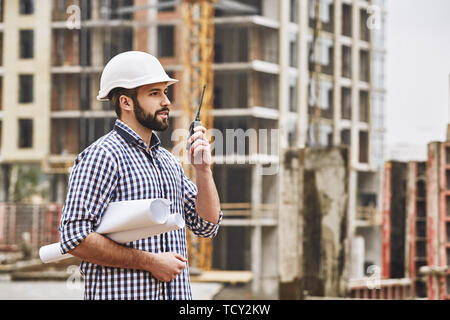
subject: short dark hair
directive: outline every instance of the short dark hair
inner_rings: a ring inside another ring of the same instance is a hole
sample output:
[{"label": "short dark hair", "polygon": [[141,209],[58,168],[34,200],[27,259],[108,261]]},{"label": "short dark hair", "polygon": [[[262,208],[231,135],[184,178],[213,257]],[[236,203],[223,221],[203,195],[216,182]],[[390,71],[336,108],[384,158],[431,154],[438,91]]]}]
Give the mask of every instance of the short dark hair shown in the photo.
[{"label": "short dark hair", "polygon": [[138,91],[137,88],[128,89],[120,87],[119,88],[115,88],[107,95],[115,109],[118,118],[121,119],[120,97],[120,96],[124,95],[130,98],[134,101],[135,103],[137,99],[137,95]]}]

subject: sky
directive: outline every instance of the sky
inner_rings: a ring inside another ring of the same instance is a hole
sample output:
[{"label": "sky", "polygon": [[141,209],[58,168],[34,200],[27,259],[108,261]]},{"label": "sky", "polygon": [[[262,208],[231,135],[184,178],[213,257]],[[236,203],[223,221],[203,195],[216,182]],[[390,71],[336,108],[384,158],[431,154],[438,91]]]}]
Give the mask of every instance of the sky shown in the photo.
[{"label": "sky", "polygon": [[387,54],[386,59],[386,143],[389,150],[399,145],[421,146],[424,151],[428,142],[435,141],[444,141],[446,137],[446,127],[449,122],[450,68],[450,0],[387,0],[386,41]]}]

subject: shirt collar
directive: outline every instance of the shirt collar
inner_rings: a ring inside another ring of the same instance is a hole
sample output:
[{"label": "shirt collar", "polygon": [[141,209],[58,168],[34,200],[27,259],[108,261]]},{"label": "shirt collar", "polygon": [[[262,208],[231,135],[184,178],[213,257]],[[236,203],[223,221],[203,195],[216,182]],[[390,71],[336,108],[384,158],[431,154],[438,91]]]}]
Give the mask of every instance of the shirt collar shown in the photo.
[{"label": "shirt collar", "polygon": [[[115,123],[114,130],[128,143],[132,143],[136,144],[136,145],[144,148],[147,149],[147,145],[143,139],[133,130],[126,124],[122,121],[118,119],[117,119]],[[152,133],[150,143],[150,149],[154,147],[158,147],[161,143],[159,138],[153,131]]]}]

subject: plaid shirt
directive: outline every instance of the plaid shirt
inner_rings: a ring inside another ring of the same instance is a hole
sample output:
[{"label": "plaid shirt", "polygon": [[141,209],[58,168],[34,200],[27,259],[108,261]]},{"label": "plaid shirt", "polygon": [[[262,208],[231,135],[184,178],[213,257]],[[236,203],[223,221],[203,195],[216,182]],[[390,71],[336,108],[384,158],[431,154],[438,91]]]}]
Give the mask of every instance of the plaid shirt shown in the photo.
[{"label": "plaid shirt", "polygon": [[[69,178],[69,189],[62,213],[61,223],[59,227],[61,252],[65,253],[74,248],[90,233],[96,229],[109,202],[140,199],[165,198],[171,201],[171,214],[180,214],[184,217],[186,225],[199,237],[212,237],[216,235],[223,216],[221,211],[218,225],[211,223],[201,218],[197,213],[195,207],[197,189],[194,183],[184,175],[180,161],[160,145],[160,141],[156,134],[152,134],[149,151],[140,136],[120,120],[116,120],[114,130],[99,139],[80,153],[76,159]],[[84,299],[192,299],[188,265],[177,278],[167,283],[156,280],[149,271],[108,267],[82,261],[80,269],[84,277],[85,288]],[[181,229],[128,243],[125,246],[156,253],[163,252],[176,252],[187,258],[186,229]]]}]

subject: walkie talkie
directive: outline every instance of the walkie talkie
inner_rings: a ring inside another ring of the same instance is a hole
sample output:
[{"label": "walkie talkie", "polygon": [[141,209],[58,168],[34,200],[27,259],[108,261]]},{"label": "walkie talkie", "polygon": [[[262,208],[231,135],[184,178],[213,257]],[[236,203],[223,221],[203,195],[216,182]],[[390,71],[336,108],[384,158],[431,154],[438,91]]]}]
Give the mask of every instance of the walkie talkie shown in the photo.
[{"label": "walkie talkie", "polygon": [[191,123],[189,130],[189,135],[187,143],[187,148],[186,148],[189,152],[191,145],[191,144],[189,141],[190,137],[194,134],[194,128],[200,126],[201,126],[200,116],[201,106],[202,108],[202,103],[206,87],[206,83],[203,87],[203,91],[201,97],[199,106],[198,110],[196,114],[195,120]]}]

